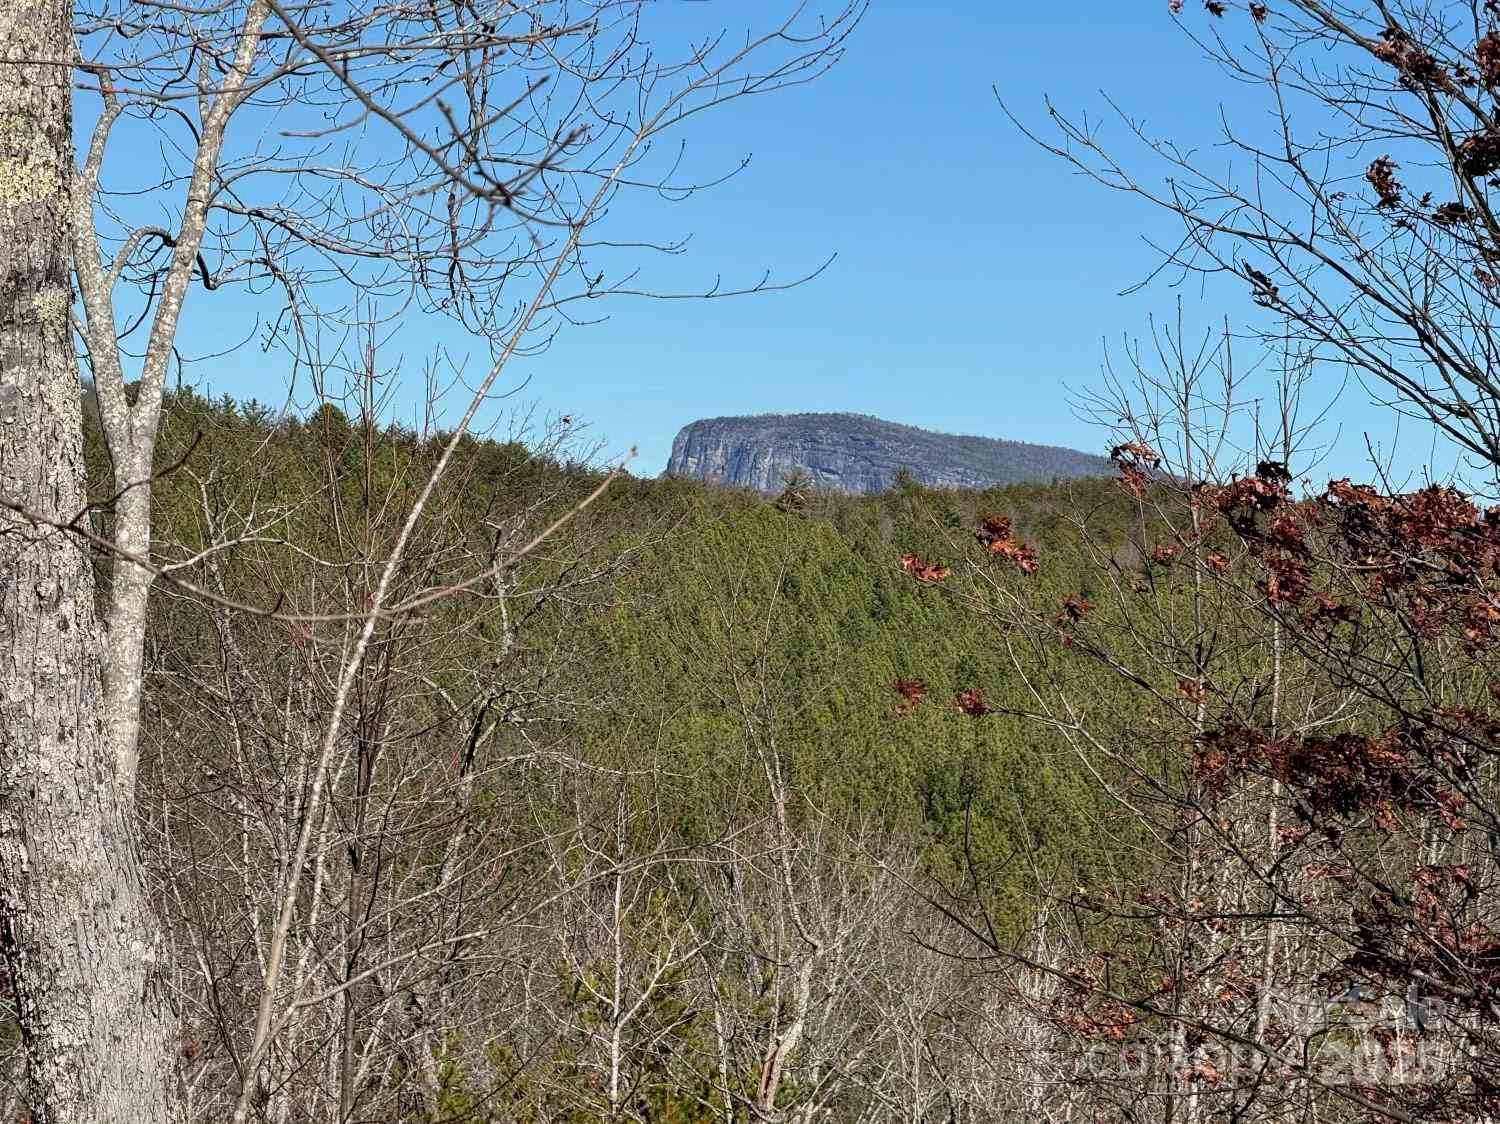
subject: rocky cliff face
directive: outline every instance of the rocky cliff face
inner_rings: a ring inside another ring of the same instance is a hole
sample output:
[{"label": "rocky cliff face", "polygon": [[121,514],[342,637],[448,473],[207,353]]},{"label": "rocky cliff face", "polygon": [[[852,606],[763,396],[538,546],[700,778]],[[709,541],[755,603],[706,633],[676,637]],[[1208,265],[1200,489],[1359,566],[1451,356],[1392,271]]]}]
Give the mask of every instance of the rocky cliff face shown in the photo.
[{"label": "rocky cliff face", "polygon": [[1107,474],[1111,468],[1104,458],[1064,448],[970,436],[946,435],[856,414],[798,414],[705,419],[687,425],[677,435],[666,474],[750,488],[769,493],[779,491],[789,473],[801,468],[819,489],[861,493],[888,489],[900,468],[907,467],[918,480],[930,486],[979,488],[1001,484]]}]

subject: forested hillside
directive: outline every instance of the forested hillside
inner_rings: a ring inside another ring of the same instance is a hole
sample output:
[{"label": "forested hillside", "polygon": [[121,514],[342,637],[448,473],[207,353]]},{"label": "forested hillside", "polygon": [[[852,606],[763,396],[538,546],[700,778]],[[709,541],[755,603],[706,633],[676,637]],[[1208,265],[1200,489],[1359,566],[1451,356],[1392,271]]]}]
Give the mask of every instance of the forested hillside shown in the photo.
[{"label": "forested hillside", "polygon": [[[1112,543],[1126,567],[1140,562],[1130,498],[1108,479],[955,493],[910,485],[873,498],[791,491],[775,499],[678,480],[617,479],[533,554],[504,559],[605,482],[601,472],[569,462],[566,430],[523,443],[470,439],[426,510],[334,753],[328,796],[339,831],[313,847],[298,899],[300,957],[343,951],[314,974],[351,990],[349,1004],[293,1010],[283,1082],[267,1095],[290,1110],[334,1087],[356,1089],[368,1119],[608,1119],[629,1086],[671,1120],[714,1119],[738,1088],[748,1103],[820,1105],[837,1119],[857,1119],[881,1098],[924,1098],[902,1058],[914,1041],[963,1059],[965,1035],[988,1032],[980,995],[952,986],[963,965],[941,956],[914,976],[912,939],[940,938],[903,884],[950,888],[953,901],[985,907],[997,932],[1021,937],[1036,919],[1039,886],[1128,881],[1161,860],[1139,825],[1120,822],[1098,772],[1123,773],[1003,714],[954,705],[968,691],[997,709],[1024,699],[1014,654],[972,602],[915,583],[900,562],[910,552],[958,563],[984,515],[1007,514],[1048,564],[1027,584],[1046,601],[1091,592],[1099,571],[1081,536]],[[260,916],[278,902],[277,857],[292,846],[307,754],[350,629],[328,606],[359,606],[441,437],[370,424],[331,405],[280,423],[261,407],[179,393],[168,397],[154,507],[163,583],[149,633],[143,797],[160,897],[194,1002],[190,1047],[208,1075],[243,1048],[216,1010],[256,991]],[[890,1020],[907,1008],[947,1019],[946,1044]],[[768,1088],[767,1060],[797,1010],[805,1025]],[[1132,703],[1100,676],[1097,702],[1128,716]],[[102,495],[108,456],[93,437],[89,454]],[[825,1068],[852,1049],[863,1060],[835,1079]],[[918,706],[895,687],[920,681],[930,704]],[[103,505],[92,516],[97,534],[110,532]],[[326,1039],[342,1043],[335,1058],[313,1049]]]},{"label": "forested hillside", "polygon": [[[662,4],[641,0],[343,4],[0,1],[0,1122],[77,1124],[1496,1124],[1500,1095],[1500,0],[1168,0],[1151,20],[1123,6],[976,5],[920,28],[899,3]],[[669,424],[731,409],[681,430],[661,480],[602,464],[593,421],[664,454]],[[1068,441],[1101,454],[925,431],[859,414],[779,413],[834,404]],[[193,392],[266,372],[285,409]],[[1115,298],[1160,299],[1179,298],[1122,333]],[[485,430],[490,411],[536,392],[537,411]],[[1197,61],[1160,49],[1172,24]]]},{"label": "forested hillside", "polygon": [[[1482,657],[1494,633],[1464,574],[1493,564],[1492,520],[1442,488],[1388,499],[1340,480],[1300,498],[1279,461],[1191,486],[1140,440],[1113,450],[1118,477],[965,492],[902,485],[877,496],[822,495],[799,479],[774,497],[676,479],[642,480],[578,463],[572,422],[509,441],[464,437],[446,474],[419,505],[446,434],[413,434],[352,403],[280,420],[261,407],[180,392],[167,396],[154,505],[158,592],[148,634],[140,795],[152,899],[167,922],[188,1067],[212,1097],[245,1049],[255,1004],[273,1013],[282,1042],[260,1100],[268,1120],[355,1109],[368,1120],[553,1121],[754,1119],[910,1120],[962,1104],[967,1119],[1009,1121],[1058,1103],[1098,1113],[1206,1080],[1203,1103],[1232,1104],[1237,1086],[1201,1076],[1227,1064],[1180,1036],[1174,1010],[1321,1042],[1335,990],[1400,976],[1408,910],[1444,908],[1445,898],[1368,898],[1346,943],[1291,945],[1292,925],[1345,925],[1342,887],[1362,865],[1379,885],[1472,886],[1422,855],[1473,851],[1467,807],[1484,807],[1494,782],[1451,739],[1484,739]],[[351,689],[338,677],[394,540],[408,540]],[[91,535],[109,538],[108,452],[90,429]],[[279,988],[266,982],[266,952],[278,940],[297,974]],[[1390,598],[1411,596],[1413,642],[1381,619]],[[1389,675],[1407,642],[1420,644],[1420,680]],[[1329,1112],[1348,1098],[1346,1074],[1318,1094]],[[1259,1094],[1272,1108],[1301,1093],[1291,1079]],[[328,810],[316,833],[304,819],[314,799]],[[1456,649],[1441,634],[1457,621],[1468,638]]]},{"label": "forested hillside", "polygon": [[[950,706],[899,714],[894,680],[921,675],[933,696],[947,699],[966,689],[1003,693],[1010,678],[1006,651],[969,607],[913,583],[898,564],[904,553],[956,558],[968,550],[969,530],[986,514],[1006,513],[1048,559],[1041,590],[1087,596],[1099,577],[1079,543],[1080,525],[1135,555],[1128,500],[1108,478],[967,492],[907,487],[877,497],[801,493],[776,499],[679,480],[623,477],[547,547],[547,557],[507,597],[521,605],[509,642],[487,590],[438,608],[421,629],[464,623],[477,662],[509,645],[495,687],[525,741],[624,769],[657,770],[676,825],[692,840],[714,831],[756,767],[746,740],[772,737],[798,792],[820,810],[923,841],[931,859],[960,845],[965,829],[990,858],[1026,853],[1030,871],[1014,867],[1007,878],[1116,860],[1094,830],[1102,795],[1071,756],[1004,719],[978,724]],[[294,605],[350,549],[370,549],[398,518],[437,443],[385,425],[366,432],[333,405],[274,427],[263,408],[183,393],[169,399],[156,511],[160,540],[192,558],[220,535],[233,549],[173,573],[247,606]],[[473,440],[441,492],[429,564],[436,570],[492,551],[496,536],[539,527],[602,483],[602,472],[567,461],[568,444]],[[153,634],[159,653],[194,647],[207,622],[167,604]],[[256,539],[296,544],[302,565],[279,549],[276,569],[255,565]],[[259,523],[268,534],[234,537]]]}]

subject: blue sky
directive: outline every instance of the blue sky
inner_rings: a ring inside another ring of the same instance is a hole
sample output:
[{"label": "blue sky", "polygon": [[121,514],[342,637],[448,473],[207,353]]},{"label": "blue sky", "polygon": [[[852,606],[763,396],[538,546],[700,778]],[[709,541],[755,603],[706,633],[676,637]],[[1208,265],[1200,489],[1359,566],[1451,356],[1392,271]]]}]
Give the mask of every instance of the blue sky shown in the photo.
[{"label": "blue sky", "polygon": [[[1055,4],[875,0],[838,68],[814,85],[733,104],[699,118],[684,136],[693,166],[711,172],[752,156],[749,167],[728,183],[677,205],[626,203],[613,218],[655,236],[693,236],[687,255],[651,265],[647,278],[663,288],[703,289],[721,275],[728,285],[752,281],[768,269],[784,279],[838,257],[819,278],[792,291],[710,302],[658,302],[626,298],[599,309],[609,321],[568,331],[543,356],[518,362],[507,375],[519,403],[584,420],[609,450],[640,449],[631,470],[646,476],[662,470],[678,427],[699,417],[741,413],[850,410],[940,430],[1098,449],[1107,436],[1072,413],[1068,390],[1097,386],[1105,347],[1144,330],[1148,313],[1172,315],[1180,297],[1190,324],[1247,323],[1257,312],[1241,285],[1211,292],[1159,282],[1127,297],[1119,294],[1147,274],[1154,258],[1144,239],[1171,231],[1164,216],[1083,180],[1020,134],[995,103],[996,88],[1020,117],[1045,128],[1044,95],[1068,110],[1108,118],[1105,93],[1165,134],[1211,147],[1220,111],[1250,123],[1262,110],[1200,57],[1157,0]],[[1389,450],[1396,435],[1391,417],[1356,387],[1347,391],[1326,437],[1338,440],[1320,475],[1363,474],[1364,434]],[[695,4],[667,0],[652,15],[665,38],[714,18],[731,29],[762,25],[784,0]],[[280,400],[252,355],[196,372],[212,390]],[[1432,450],[1408,445],[1397,452],[1401,469],[1419,471]],[[458,355],[472,342],[438,330],[440,342]],[[421,388],[415,376],[396,404],[407,408]]]}]

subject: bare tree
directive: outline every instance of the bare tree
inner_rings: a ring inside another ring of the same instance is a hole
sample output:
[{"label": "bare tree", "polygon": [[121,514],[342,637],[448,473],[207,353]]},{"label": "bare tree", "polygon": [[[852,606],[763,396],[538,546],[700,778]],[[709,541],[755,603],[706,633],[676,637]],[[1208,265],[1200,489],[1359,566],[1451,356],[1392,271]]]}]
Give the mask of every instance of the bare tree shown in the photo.
[{"label": "bare tree", "polygon": [[[1488,568],[1490,520],[1469,495],[1437,484],[1415,491],[1337,481],[1299,497],[1296,479],[1306,470],[1279,440],[1260,443],[1229,480],[1177,463],[1217,540],[1217,559],[1204,557],[1198,536],[1168,535],[1160,561],[1244,586],[1237,597],[1265,631],[1269,672],[1184,677],[1184,700],[1211,690],[1212,706],[1179,742],[1193,751],[1183,764],[1199,791],[1185,804],[1214,863],[1234,884],[1227,916],[1203,893],[1144,911],[1160,924],[1230,935],[1217,962],[1243,994],[1238,1010],[1185,1009],[1133,991],[1130,1011],[1169,1019],[1237,1058],[1234,1112],[1319,1112],[1318,1103],[1395,1118],[1492,1119],[1494,1083],[1479,1073],[1493,1027],[1486,982],[1493,939],[1493,701],[1481,687],[1492,674],[1493,575]],[[1389,405],[1467,453],[1474,487],[1492,492],[1497,459],[1494,361],[1497,235],[1493,204],[1500,139],[1491,105],[1500,76],[1496,5],[1470,2],[1180,4],[1167,5],[1226,74],[1264,97],[1266,130],[1225,118],[1222,165],[1121,115],[1127,143],[1114,145],[1099,126],[1052,111],[1059,134],[1043,143],[1075,168],[1180,220],[1183,235],[1164,251],[1157,272],[1226,276],[1269,314],[1256,331],[1311,378],[1333,369],[1389,394]],[[1375,1065],[1330,1077],[1347,1032],[1327,1022],[1289,1020],[1274,997],[1355,1008],[1383,998],[1395,1016],[1373,1030]],[[1181,709],[1124,652],[1162,652],[1161,644],[1109,645],[1106,660],[1122,678],[1162,695],[1152,706],[1162,717]],[[1137,433],[1118,450],[1127,485],[1144,486],[1162,443]],[[1083,985],[1108,1005],[1125,992],[1088,973]],[[1296,696],[1310,684],[1323,684],[1324,704],[1308,709]],[[1156,477],[1142,494],[1176,494],[1172,479]],[[1178,428],[1211,437],[1201,414]],[[1261,841],[1244,834],[1248,811]]]},{"label": "bare tree", "polygon": [[[393,611],[395,581],[430,493],[509,359],[541,347],[579,301],[649,291],[623,253],[673,243],[598,225],[617,193],[634,187],[692,190],[652,149],[653,137],[729,100],[811,80],[836,58],[861,9],[854,3],[821,22],[801,12],[737,43],[719,35],[675,53],[651,45],[645,4],[608,2],[337,8],[259,0],[216,6],[165,4],[43,5],[17,1],[0,9],[6,70],[0,227],[6,235],[4,358],[6,557],[6,782],[0,864],[6,890],[4,951],[28,1059],[27,1101],[36,1120],[170,1119],[176,1111],[177,1017],[162,986],[160,927],[151,919],[133,817],[149,593],[154,583],[191,586],[153,561],[151,498],[164,389],[184,364],[184,310],[195,285],[203,302],[234,289],[254,317],[239,334],[281,354],[294,376],[370,316],[448,315],[489,344],[490,360],[362,605],[336,610],[353,621],[323,729],[308,745],[305,816],[280,869],[294,872],[317,853],[315,834],[349,710]],[[100,534],[89,528],[80,462],[73,340],[81,341],[114,471]],[[296,895],[287,893],[269,931],[261,1003],[244,1063],[253,1074],[272,1043]],[[261,611],[282,619],[330,614],[287,591]],[[92,112],[81,166],[72,165],[73,97]],[[98,615],[85,540],[107,552]],[[130,153],[150,142],[160,161],[144,168]],[[235,1115],[243,1119],[255,1082],[245,1080]],[[405,599],[408,611],[439,594],[430,589]]]},{"label": "bare tree", "polygon": [[1123,860],[1116,874],[1085,885],[1057,884],[1052,871],[1036,871],[1038,920],[1024,940],[1004,940],[983,899],[981,870],[937,898],[963,935],[958,948],[986,947],[1006,965],[997,1007],[1044,1082],[1031,1104],[1175,1121],[1232,1113],[1239,1119],[1290,1119],[1339,1109],[1344,1088],[1306,1062],[1330,1031],[1322,1016],[1331,976],[1351,949],[1321,895],[1320,862],[1303,848],[1305,815],[1271,777],[1227,798],[1202,756],[1224,728],[1264,728],[1291,742],[1370,720],[1372,709],[1358,691],[1326,676],[1314,654],[1291,642],[1276,612],[1278,585],[1256,586],[1255,548],[1227,533],[1220,501],[1256,465],[1282,479],[1280,465],[1301,456],[1313,427],[1301,414],[1306,367],[1292,362],[1282,374],[1281,411],[1259,415],[1246,370],[1236,368],[1227,330],[1190,340],[1179,323],[1155,328],[1145,348],[1130,348],[1125,371],[1110,370],[1107,391],[1082,405],[1115,429],[1115,457],[1133,517],[1133,541],[1123,550],[1113,518],[1096,534],[1093,511],[1077,515],[1077,539],[1091,563],[1088,594],[1036,587],[1028,571],[1047,571],[1004,515],[991,516],[975,533],[983,555],[969,567],[975,590],[967,593],[952,575],[914,574],[967,600],[994,625],[1015,674],[1004,688],[958,700],[973,718],[1008,712],[1071,751],[1118,807],[1119,815],[1096,830],[1117,841]]},{"label": "bare tree", "polygon": [[1222,162],[1208,159],[1196,148],[1153,133],[1120,110],[1125,140],[1114,144],[1104,128],[1052,109],[1055,136],[1028,135],[1097,182],[1147,202],[1182,224],[1181,238],[1165,248],[1151,275],[1225,275],[1269,315],[1263,336],[1270,345],[1291,338],[1316,369],[1346,372],[1390,396],[1390,407],[1419,419],[1469,455],[1488,477],[1500,453],[1494,381],[1497,242],[1500,230],[1491,202],[1500,165],[1500,134],[1490,100],[1500,81],[1500,34],[1493,5],[1475,0],[1409,0],[1369,3],[1287,0],[1281,3],[1169,5],[1196,46],[1242,87],[1261,97],[1263,128],[1223,118]]},{"label": "bare tree", "polygon": [[[1307,433],[1297,409],[1307,367],[1289,362],[1279,416],[1264,418],[1242,403],[1225,333],[1195,351],[1170,331],[1155,338],[1161,374],[1140,364],[1100,409],[1123,428],[1113,454],[1137,512],[1138,545],[1122,558],[1110,539],[1093,548],[1100,578],[1089,598],[1030,589],[1026,569],[1046,570],[1001,515],[980,526],[974,607],[995,621],[1016,673],[1018,691],[959,700],[976,720],[995,710],[1015,714],[1070,745],[1144,835],[1131,843],[1140,857],[1125,877],[1065,889],[1040,883],[1046,940],[1001,941],[979,894],[943,906],[962,934],[1015,970],[1007,1001],[1048,993],[1039,1045],[1052,1073],[1077,1074],[1092,1112],[1183,1119],[1493,1119],[1496,937],[1494,648],[1496,520],[1455,489],[1435,485],[1404,494],[1338,480],[1301,498],[1292,490]],[[951,587],[954,575],[916,562],[907,567],[919,581]]]},{"label": "bare tree", "polygon": [[[161,563],[210,590],[214,599],[165,592],[156,602],[148,632],[148,696],[140,796],[151,868],[163,882],[163,908],[177,954],[176,994],[184,1015],[190,1119],[224,1119],[246,1088],[256,1118],[345,1119],[360,1113],[440,1116],[443,1076],[461,1038],[483,1045],[503,1037],[509,1010],[501,964],[514,961],[528,903],[513,909],[536,776],[558,756],[555,732],[578,704],[551,685],[549,669],[577,662],[572,633],[630,554],[603,550],[597,528],[552,536],[543,556],[511,560],[554,516],[578,503],[559,469],[549,490],[526,473],[548,449],[558,456],[569,446],[571,426],[534,436],[530,448],[472,442],[412,536],[393,595],[404,600],[488,572],[488,580],[433,602],[421,613],[383,618],[347,708],[319,808],[309,808],[309,771],[339,680],[353,622],[309,626],[237,614],[225,604],[264,601],[282,589],[317,604],[359,604],[369,592],[439,444],[430,437],[393,431],[325,403],[296,437],[237,422],[237,410],[172,396],[169,444],[186,440],[185,429],[239,428],[241,443],[256,442],[255,472],[186,468],[160,484],[158,496],[176,516],[195,514],[201,539],[180,531]],[[258,1064],[250,1064],[255,1008],[268,990],[273,996],[271,1030]],[[280,910],[289,899],[295,911],[283,939],[287,968],[275,982],[268,976]],[[301,826],[310,816],[317,823],[305,859],[294,865]]]}]

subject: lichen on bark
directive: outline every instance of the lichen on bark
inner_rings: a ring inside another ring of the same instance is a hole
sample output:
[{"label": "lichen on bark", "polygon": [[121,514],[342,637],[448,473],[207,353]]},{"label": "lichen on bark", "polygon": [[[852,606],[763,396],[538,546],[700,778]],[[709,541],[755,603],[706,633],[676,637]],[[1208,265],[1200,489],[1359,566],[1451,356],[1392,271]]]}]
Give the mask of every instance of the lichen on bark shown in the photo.
[{"label": "lichen on bark", "polygon": [[86,505],[80,396],[69,316],[72,153],[70,70],[44,60],[73,58],[71,5],[64,0],[0,0],[0,469],[0,491],[13,507],[0,509],[0,956],[10,983],[26,1066],[22,1090],[32,1124],[111,1124],[173,1120],[176,1023],[155,951],[162,945],[147,893],[130,788],[119,781],[102,699],[104,639],[97,617],[92,560],[64,528]]}]

